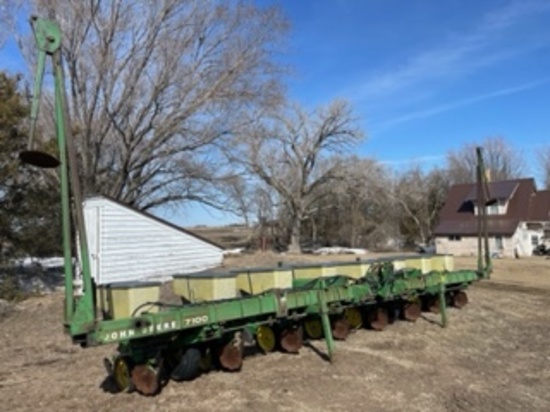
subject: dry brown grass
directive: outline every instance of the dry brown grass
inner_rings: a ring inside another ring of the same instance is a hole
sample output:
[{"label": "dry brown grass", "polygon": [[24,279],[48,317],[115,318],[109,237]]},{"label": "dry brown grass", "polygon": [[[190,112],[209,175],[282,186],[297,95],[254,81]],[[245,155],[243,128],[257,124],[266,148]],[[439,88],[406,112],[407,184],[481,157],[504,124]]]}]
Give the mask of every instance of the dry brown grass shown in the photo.
[{"label": "dry brown grass", "polygon": [[[298,355],[274,354],[247,358],[241,373],[214,372],[187,383],[170,382],[159,396],[147,399],[136,394],[113,395],[102,391],[100,385],[105,376],[101,360],[115,349],[111,346],[87,349],[72,346],[62,331],[63,296],[55,294],[22,302],[10,316],[0,321],[0,393],[3,411],[51,410],[56,411],[183,411],[276,411],[364,410],[382,411],[550,411],[550,347],[547,333],[550,322],[550,260],[533,258],[516,260],[504,259],[495,261],[494,280],[470,289],[471,304],[462,310],[449,310],[449,328],[440,329],[438,316],[427,314],[415,323],[397,322],[381,333],[361,330],[351,335],[346,342],[338,342],[334,364],[325,362],[316,351],[324,352],[323,341],[313,342],[313,349],[304,347]],[[228,266],[272,265],[281,259],[279,255],[262,254],[240,259],[228,259]],[[457,259],[457,266],[475,267],[475,259]],[[312,256],[284,256],[285,261],[320,259]],[[349,257],[321,258],[321,260],[335,260]]]}]

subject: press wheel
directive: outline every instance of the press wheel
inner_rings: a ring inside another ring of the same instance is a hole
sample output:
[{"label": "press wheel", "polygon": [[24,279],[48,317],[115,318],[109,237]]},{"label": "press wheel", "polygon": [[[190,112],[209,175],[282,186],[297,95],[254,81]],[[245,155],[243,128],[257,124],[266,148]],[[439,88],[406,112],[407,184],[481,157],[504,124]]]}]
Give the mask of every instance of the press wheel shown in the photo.
[{"label": "press wheel", "polygon": [[133,386],[131,377],[131,373],[133,365],[129,357],[125,356],[119,356],[114,360],[113,369],[113,376],[114,382],[118,391],[123,392],[128,392],[132,390]]},{"label": "press wheel", "polygon": [[318,339],[322,338],[323,334],[323,328],[322,324],[321,319],[317,318],[309,318],[304,321],[304,329],[308,337],[312,339]]},{"label": "press wheel", "polygon": [[359,308],[353,307],[349,307],[351,308],[346,308],[344,312],[344,318],[348,323],[350,328],[354,329],[358,329],[362,324],[362,317],[361,312]]},{"label": "press wheel", "polygon": [[262,325],[257,328],[256,333],[256,341],[259,348],[265,353],[271,352],[275,349],[276,343],[275,333],[271,327],[267,325]]}]

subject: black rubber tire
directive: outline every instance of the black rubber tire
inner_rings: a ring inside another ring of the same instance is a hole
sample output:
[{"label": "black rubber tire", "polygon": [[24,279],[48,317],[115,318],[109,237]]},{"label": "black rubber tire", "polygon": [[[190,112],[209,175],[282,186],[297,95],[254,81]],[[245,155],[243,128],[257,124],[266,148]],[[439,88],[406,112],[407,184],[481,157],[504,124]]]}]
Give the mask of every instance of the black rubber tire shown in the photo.
[{"label": "black rubber tire", "polygon": [[201,351],[196,348],[192,347],[186,349],[182,355],[178,364],[172,371],[170,376],[172,380],[178,381],[182,381],[191,380],[197,377],[200,373]]}]

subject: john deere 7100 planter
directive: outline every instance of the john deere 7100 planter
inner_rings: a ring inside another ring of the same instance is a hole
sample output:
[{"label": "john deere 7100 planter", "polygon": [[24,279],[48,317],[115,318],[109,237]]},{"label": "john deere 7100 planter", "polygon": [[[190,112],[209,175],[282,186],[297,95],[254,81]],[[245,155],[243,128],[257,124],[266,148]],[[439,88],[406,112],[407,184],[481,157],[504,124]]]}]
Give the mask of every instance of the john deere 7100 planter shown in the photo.
[{"label": "john deere 7100 planter", "polygon": [[[225,277],[214,273],[182,276],[174,279],[174,292],[182,296],[181,304],[168,303],[159,299],[158,285],[145,282],[96,286],[91,275],[79,180],[76,150],[72,139],[64,87],[60,28],[55,22],[33,17],[31,22],[38,51],[37,68],[31,112],[31,129],[28,149],[20,154],[21,161],[43,168],[59,168],[62,213],[65,284],[65,330],[75,343],[85,347],[107,344],[118,344],[117,353],[112,359],[105,359],[106,368],[120,391],[136,390],[146,396],[158,393],[167,379],[188,380],[213,367],[235,372],[241,368],[245,345],[255,345],[265,353],[276,349],[291,353],[299,352],[305,339],[325,339],[329,359],[334,355],[334,339],[344,340],[350,331],[363,326],[380,331],[392,320],[398,318],[415,321],[425,309],[441,314],[441,324],[447,326],[446,305],[462,308],[468,301],[465,290],[471,283],[489,276],[491,268],[486,231],[486,183],[481,150],[477,149],[478,207],[478,268],[470,270],[454,270],[450,256],[410,256],[378,260],[362,260],[335,264],[327,271],[327,265],[277,267],[259,270],[237,271]],[[53,156],[35,149],[34,137],[45,64],[48,58],[53,62],[56,131],[58,153]],[[193,300],[190,291],[211,286],[222,281],[225,288],[233,289],[229,297]],[[259,284],[269,284],[273,287],[254,287]]]}]

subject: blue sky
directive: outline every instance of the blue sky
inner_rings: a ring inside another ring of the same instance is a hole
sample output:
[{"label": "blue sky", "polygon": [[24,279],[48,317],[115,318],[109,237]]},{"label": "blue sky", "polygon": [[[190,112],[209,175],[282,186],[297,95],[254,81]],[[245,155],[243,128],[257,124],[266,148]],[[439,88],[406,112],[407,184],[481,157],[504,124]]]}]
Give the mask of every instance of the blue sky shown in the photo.
[{"label": "blue sky", "polygon": [[290,52],[284,57],[297,69],[297,75],[290,83],[290,92],[293,98],[312,106],[330,101],[333,97],[342,97],[352,101],[368,137],[359,152],[399,166],[412,160],[434,165],[440,163],[448,150],[457,148],[466,142],[478,141],[488,136],[501,135],[532,158],[533,148],[550,141],[550,33],[547,29],[550,22],[550,1],[520,0],[498,1],[420,0],[413,1],[381,0],[357,1],[347,0],[319,1],[279,1],[291,18],[293,25]]},{"label": "blue sky", "polygon": [[550,0],[475,1],[471,0],[285,0],[281,1],[261,0],[260,5],[279,4],[291,19],[292,25],[288,49],[281,60],[293,67],[294,73],[288,82],[288,90],[292,98],[311,108],[340,97],[351,101],[368,137],[359,149],[361,155],[375,157],[397,168],[406,167],[412,163],[422,163],[426,168],[442,165],[447,150],[460,148],[464,143],[480,141],[489,136],[504,136],[515,148],[524,152],[529,164],[533,166],[536,149],[550,142]]},{"label": "blue sky", "polygon": [[[339,97],[350,100],[368,137],[358,150],[361,155],[372,156],[397,167],[405,167],[412,162],[420,162],[427,168],[442,164],[446,152],[469,142],[480,141],[489,136],[503,136],[519,150],[523,151],[531,164],[537,148],[550,143],[550,0],[412,0],[257,0],[260,5],[279,4],[290,19],[292,28],[286,53],[280,59],[294,68],[294,74],[287,81],[290,97],[311,108]],[[216,212],[209,212],[200,207],[189,207],[183,212],[162,212],[167,218],[184,225],[212,224],[234,220]],[[0,67],[14,69],[14,44],[9,42],[0,52]]]}]

